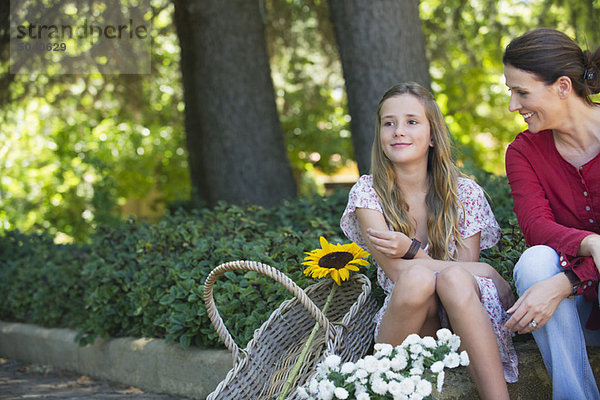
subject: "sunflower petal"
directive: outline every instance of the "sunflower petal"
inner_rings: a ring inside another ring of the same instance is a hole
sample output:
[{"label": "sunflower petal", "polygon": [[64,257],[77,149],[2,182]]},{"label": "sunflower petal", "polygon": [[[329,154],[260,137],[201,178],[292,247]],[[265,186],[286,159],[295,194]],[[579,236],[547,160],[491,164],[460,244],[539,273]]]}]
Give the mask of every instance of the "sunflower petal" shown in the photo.
[{"label": "sunflower petal", "polygon": [[320,278],[322,278],[326,277],[330,275],[332,271],[328,269],[329,270],[324,270],[321,274]]},{"label": "sunflower petal", "polygon": [[338,270],[339,275],[342,281],[345,281],[349,279],[349,274],[350,276],[349,270],[345,268]]},{"label": "sunflower petal", "polygon": [[348,251],[352,253],[355,257],[356,258],[361,258],[368,257],[370,254],[361,247],[356,244],[353,242],[351,243],[346,245],[346,251]]},{"label": "sunflower petal", "polygon": [[319,241],[320,239],[320,244],[322,249],[325,250],[328,246],[329,244],[325,238],[326,237],[320,236]]},{"label": "sunflower petal", "polygon": [[362,266],[367,266],[371,264],[366,260],[362,259],[354,259],[356,260],[352,260],[349,264],[352,264]]},{"label": "sunflower petal", "polygon": [[314,266],[310,266],[306,268],[303,271],[304,274],[306,275],[311,273],[315,268]]},{"label": "sunflower petal", "polygon": [[338,270],[333,269],[331,272],[331,276],[334,281],[339,285],[337,286],[341,285],[340,278],[340,276]]}]

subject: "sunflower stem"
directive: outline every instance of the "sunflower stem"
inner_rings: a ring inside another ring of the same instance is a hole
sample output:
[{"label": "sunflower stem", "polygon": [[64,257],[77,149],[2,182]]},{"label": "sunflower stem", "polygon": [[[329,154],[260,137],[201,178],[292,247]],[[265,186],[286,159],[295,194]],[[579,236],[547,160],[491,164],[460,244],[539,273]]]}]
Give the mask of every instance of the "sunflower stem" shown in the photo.
[{"label": "sunflower stem", "polygon": [[[318,322],[316,322],[310,335],[298,359],[286,381],[278,400],[284,400],[291,388],[292,384],[298,373],[307,355],[312,342],[320,326]],[[324,305],[322,312],[325,315],[328,309],[330,303],[338,287],[338,285],[334,282],[332,282],[332,287]],[[326,336],[329,333],[325,332]]]}]

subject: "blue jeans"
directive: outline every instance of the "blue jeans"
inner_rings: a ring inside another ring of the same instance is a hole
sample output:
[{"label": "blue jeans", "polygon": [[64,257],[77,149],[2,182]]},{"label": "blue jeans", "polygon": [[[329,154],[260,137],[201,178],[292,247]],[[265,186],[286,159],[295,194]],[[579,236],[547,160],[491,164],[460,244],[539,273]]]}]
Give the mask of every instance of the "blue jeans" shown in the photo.
[{"label": "blue jeans", "polygon": [[[544,326],[533,333],[548,372],[552,380],[554,400],[563,399],[599,400],[600,394],[587,355],[586,344],[592,346],[600,345],[600,331],[592,331],[585,329],[585,324],[591,311],[592,303],[585,302],[582,295],[571,298],[567,298],[562,301],[551,318]],[[514,277],[517,291],[520,296],[533,284],[551,277],[562,271],[557,252],[550,247],[541,245],[529,248],[523,253],[514,270]]]}]

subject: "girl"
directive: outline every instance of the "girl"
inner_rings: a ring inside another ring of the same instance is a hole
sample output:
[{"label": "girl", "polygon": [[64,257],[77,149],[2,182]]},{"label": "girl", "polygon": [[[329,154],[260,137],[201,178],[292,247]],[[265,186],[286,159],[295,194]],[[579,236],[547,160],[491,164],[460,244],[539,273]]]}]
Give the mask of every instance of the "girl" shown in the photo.
[{"label": "girl", "polygon": [[414,82],[393,86],[384,95],[379,104],[372,154],[371,175],[362,176],[351,190],[348,204],[341,221],[341,227],[348,238],[370,251],[378,266],[378,281],[386,293],[384,305],[375,317],[377,324],[375,335],[376,341],[398,345],[411,333],[433,336],[440,327],[450,327],[461,337],[463,349],[467,350],[471,361],[469,370],[482,399],[508,399],[507,382],[517,381],[517,360],[510,333],[501,329],[507,317],[504,308],[510,307],[514,301],[509,284],[489,265],[478,262],[480,249],[493,246],[499,240],[500,230],[481,188],[473,181],[461,175],[451,158],[450,138],[440,110],[431,93]]}]

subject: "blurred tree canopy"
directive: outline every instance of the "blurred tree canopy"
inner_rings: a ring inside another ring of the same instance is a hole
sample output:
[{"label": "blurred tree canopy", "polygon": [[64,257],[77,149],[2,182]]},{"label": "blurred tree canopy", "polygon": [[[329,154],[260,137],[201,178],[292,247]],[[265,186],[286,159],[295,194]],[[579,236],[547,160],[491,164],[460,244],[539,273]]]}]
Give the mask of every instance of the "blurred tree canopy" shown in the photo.
[{"label": "blurred tree canopy", "polygon": [[[147,17],[152,23],[151,71],[149,75],[56,74],[50,69],[28,74],[10,74],[7,1],[0,8],[0,229],[43,230],[83,241],[96,224],[115,222],[133,198],[157,206],[157,215],[165,204],[190,199],[191,191],[183,116],[184,107],[180,62],[180,49],[173,21],[174,6],[169,0],[151,0]],[[455,140],[459,163],[501,174],[505,147],[525,124],[507,111],[508,95],[502,76],[501,53],[510,39],[536,26],[556,27],[575,38],[582,47],[596,48],[600,43],[600,0],[532,0],[421,0],[420,13],[433,89]],[[330,174],[354,161],[346,93],[339,55],[327,0],[264,0],[265,33],[277,104],[289,159],[303,191],[312,190],[304,181],[316,169]]]},{"label": "blurred tree canopy", "polygon": [[70,74],[52,74],[51,66],[24,74],[10,74],[7,59],[8,46],[3,46],[2,76],[9,81],[8,94],[0,107],[0,227],[5,229],[18,228],[24,230],[39,229],[63,233],[78,240],[84,239],[96,223],[110,223],[120,218],[119,208],[130,198],[144,199],[154,192],[160,193],[159,201],[174,199],[190,191],[182,119],[183,104],[179,72],[179,49],[171,22],[172,6],[164,1],[154,2],[147,18],[152,20],[152,67],[150,75]]}]

